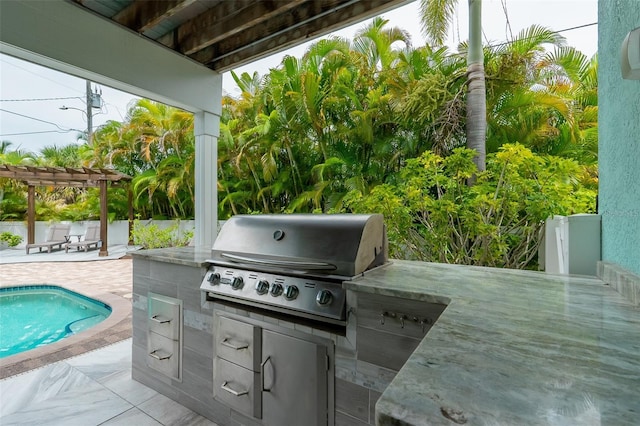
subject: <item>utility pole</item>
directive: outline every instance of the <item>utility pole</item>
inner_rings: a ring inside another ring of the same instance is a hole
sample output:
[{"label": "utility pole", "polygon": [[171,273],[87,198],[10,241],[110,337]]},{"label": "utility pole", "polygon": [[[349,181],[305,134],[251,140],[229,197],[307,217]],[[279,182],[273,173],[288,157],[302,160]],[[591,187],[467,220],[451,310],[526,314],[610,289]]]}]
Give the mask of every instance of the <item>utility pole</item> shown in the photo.
[{"label": "utility pole", "polygon": [[93,102],[93,95],[91,89],[91,82],[88,80],[86,80],[86,106],[87,112],[86,110],[87,118],[87,143],[90,145],[92,141],[92,135],[93,131],[92,124],[92,120],[93,112],[92,114]]},{"label": "utility pole", "polygon": [[100,109],[102,105],[102,97],[101,99],[102,90],[99,94],[96,88],[95,94],[91,88],[91,81],[86,80],[85,98],[86,105],[86,109],[81,109],[73,107],[62,106],[58,109],[67,110],[71,109],[80,111],[86,115],[87,123],[87,129],[86,140],[89,145],[92,141],[93,133],[93,115],[92,108]]}]

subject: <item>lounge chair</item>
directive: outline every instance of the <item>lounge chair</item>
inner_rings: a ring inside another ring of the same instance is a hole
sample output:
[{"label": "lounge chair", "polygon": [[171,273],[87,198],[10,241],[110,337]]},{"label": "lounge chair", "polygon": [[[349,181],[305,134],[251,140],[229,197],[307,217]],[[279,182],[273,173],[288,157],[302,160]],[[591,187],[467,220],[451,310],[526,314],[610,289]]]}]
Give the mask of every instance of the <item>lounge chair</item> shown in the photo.
[{"label": "lounge chair", "polygon": [[29,254],[30,249],[34,248],[38,248],[41,253],[43,248],[46,248],[48,253],[51,253],[53,247],[58,246],[61,250],[63,245],[69,242],[68,238],[71,226],[67,224],[54,224],[49,227],[47,235],[45,242],[40,243],[26,244],[26,254]]},{"label": "lounge chair", "polygon": [[65,245],[65,252],[69,252],[69,248],[83,249],[86,253],[90,247],[93,246],[97,249],[100,242],[100,225],[88,225],[83,238],[81,241],[74,242],[70,242]]}]

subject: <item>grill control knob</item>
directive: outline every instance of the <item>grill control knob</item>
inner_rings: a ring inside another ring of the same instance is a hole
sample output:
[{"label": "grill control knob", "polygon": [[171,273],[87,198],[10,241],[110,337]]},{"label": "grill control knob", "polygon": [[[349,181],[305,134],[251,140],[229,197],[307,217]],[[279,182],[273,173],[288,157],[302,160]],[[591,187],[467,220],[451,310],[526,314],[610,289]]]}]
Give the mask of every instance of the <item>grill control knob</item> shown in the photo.
[{"label": "grill control knob", "polygon": [[297,297],[299,293],[299,289],[294,285],[290,285],[285,287],[284,294],[285,299],[289,300],[293,300]]},{"label": "grill control knob", "polygon": [[271,286],[271,290],[270,292],[272,296],[276,297],[282,294],[283,292],[283,288],[282,284],[276,283],[275,283]]},{"label": "grill control knob", "polygon": [[327,305],[331,303],[333,298],[332,293],[328,290],[320,290],[317,294],[316,299],[316,303],[319,305]]},{"label": "grill control knob", "polygon": [[265,280],[261,280],[256,283],[256,284],[255,288],[257,293],[261,295],[266,294],[269,290],[269,282]]},{"label": "grill control knob", "polygon": [[213,285],[218,285],[220,282],[220,274],[217,272],[213,272],[208,276],[207,281],[209,282]]},{"label": "grill control knob", "polygon": [[241,289],[243,286],[243,278],[240,276],[234,276],[231,283],[231,287],[235,290]]}]

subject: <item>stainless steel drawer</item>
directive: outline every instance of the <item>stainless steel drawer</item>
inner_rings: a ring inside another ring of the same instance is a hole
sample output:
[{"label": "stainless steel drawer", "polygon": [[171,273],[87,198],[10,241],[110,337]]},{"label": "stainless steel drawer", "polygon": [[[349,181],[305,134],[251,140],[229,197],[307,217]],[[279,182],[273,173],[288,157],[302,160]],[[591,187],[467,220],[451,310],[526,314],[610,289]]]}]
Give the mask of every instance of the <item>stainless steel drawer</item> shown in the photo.
[{"label": "stainless steel drawer", "polygon": [[260,367],[261,341],[261,328],[239,321],[218,315],[217,320],[215,336],[215,347],[217,356],[231,362],[253,371],[258,371]]},{"label": "stainless steel drawer", "polygon": [[150,331],[174,340],[178,340],[180,335],[180,308],[181,302],[180,300],[152,293],[148,293],[148,327]]},{"label": "stainless steel drawer", "polygon": [[147,365],[152,368],[174,379],[181,380],[180,373],[180,349],[178,340],[173,340],[150,331],[148,334],[148,344]]},{"label": "stainless steel drawer", "polygon": [[259,418],[261,417],[261,402],[259,385],[260,374],[232,363],[220,358],[215,358],[214,362],[213,393],[215,398],[232,408],[249,416]]}]

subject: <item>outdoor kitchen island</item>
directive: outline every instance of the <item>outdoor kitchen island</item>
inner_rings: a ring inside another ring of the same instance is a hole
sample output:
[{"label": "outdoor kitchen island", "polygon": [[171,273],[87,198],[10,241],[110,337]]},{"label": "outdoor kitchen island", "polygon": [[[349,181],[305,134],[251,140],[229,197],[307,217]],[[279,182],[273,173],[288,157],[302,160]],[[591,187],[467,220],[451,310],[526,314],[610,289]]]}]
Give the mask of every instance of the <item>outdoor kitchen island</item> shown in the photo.
[{"label": "outdoor kitchen island", "polygon": [[[331,337],[335,344],[335,425],[360,425],[374,422],[381,425],[484,424],[554,424],[636,425],[640,414],[640,310],[598,279],[549,275],[544,273],[393,260],[391,264],[366,272],[364,276],[347,282],[347,322],[344,336],[318,331],[319,337]],[[141,251],[134,254],[134,313],[133,378],[223,425],[261,424],[228,408],[212,398],[211,362],[212,332],[212,307],[199,292],[200,282],[206,272],[208,251],[181,248]],[[412,332],[428,318],[402,314],[402,305],[414,303],[445,307],[434,324],[427,324],[427,333],[395,375],[394,368],[377,367],[373,361],[360,359],[359,352],[378,344],[383,352],[386,348],[382,340],[364,341],[374,336],[361,326],[360,301],[379,296],[397,307],[381,311],[378,324]],[[181,374],[179,379],[171,379],[147,367],[148,298],[149,292],[181,300],[183,304],[183,340]]]}]

